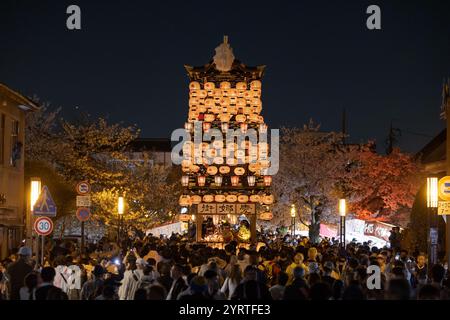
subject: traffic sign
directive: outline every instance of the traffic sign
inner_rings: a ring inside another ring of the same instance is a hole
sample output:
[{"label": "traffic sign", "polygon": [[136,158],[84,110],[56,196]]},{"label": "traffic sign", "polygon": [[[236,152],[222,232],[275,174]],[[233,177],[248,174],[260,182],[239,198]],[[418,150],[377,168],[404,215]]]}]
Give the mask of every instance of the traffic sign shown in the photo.
[{"label": "traffic sign", "polygon": [[34,224],[34,229],[37,234],[44,236],[46,236],[52,233],[53,229],[53,223],[51,219],[47,217],[41,217],[37,218]]},{"label": "traffic sign", "polygon": [[44,186],[41,191],[33,207],[33,215],[38,216],[49,216],[54,217],[56,216],[57,208],[55,203],[49,191],[47,186]]},{"label": "traffic sign", "polygon": [[90,209],[85,207],[81,207],[77,209],[76,216],[77,217],[79,221],[83,222],[89,220],[90,216]]},{"label": "traffic sign", "polygon": [[442,200],[449,201],[450,201],[450,176],[446,176],[442,178],[441,178],[438,183],[438,188],[439,196]]},{"label": "traffic sign", "polygon": [[79,182],[76,187],[76,192],[80,195],[86,195],[90,193],[91,189],[91,187],[89,183],[85,181],[81,181],[83,182]]},{"label": "traffic sign", "polygon": [[78,195],[76,199],[76,206],[79,207],[90,207],[91,205],[91,196],[89,195],[81,195],[83,196]]}]

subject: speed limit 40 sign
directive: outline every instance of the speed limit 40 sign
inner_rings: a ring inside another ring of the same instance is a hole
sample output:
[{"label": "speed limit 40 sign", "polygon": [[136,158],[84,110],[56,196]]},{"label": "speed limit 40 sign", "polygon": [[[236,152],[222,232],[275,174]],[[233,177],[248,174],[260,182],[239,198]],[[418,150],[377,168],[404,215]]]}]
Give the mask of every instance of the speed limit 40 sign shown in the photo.
[{"label": "speed limit 40 sign", "polygon": [[44,236],[46,236],[52,233],[53,229],[53,223],[51,219],[47,217],[41,217],[37,218],[34,224],[34,229],[37,234]]}]

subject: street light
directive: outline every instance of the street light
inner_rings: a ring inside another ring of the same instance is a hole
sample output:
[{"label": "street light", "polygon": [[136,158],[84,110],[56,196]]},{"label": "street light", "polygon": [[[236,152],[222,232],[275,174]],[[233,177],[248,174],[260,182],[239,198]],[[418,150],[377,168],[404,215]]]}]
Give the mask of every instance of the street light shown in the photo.
[{"label": "street light", "polygon": [[429,269],[433,265],[437,263],[437,256],[438,234],[437,218],[436,209],[438,206],[438,179],[435,177],[427,177],[427,208],[429,229],[428,240],[428,247],[429,255],[428,253],[429,265]]},{"label": "street light", "polygon": [[27,245],[32,247],[36,253],[37,251],[37,242],[33,242],[33,238],[32,236],[33,232],[32,228],[33,222],[33,216],[34,206],[40,194],[41,190],[41,179],[38,177],[32,177],[30,180],[30,207],[29,213],[27,216]]},{"label": "street light", "polygon": [[121,233],[122,217],[124,213],[125,209],[125,202],[124,197],[120,196],[118,199],[118,203],[117,206],[119,219],[118,228],[118,243],[120,246],[121,238]]},{"label": "street light", "polygon": [[339,231],[340,239],[340,246],[345,248],[345,236],[346,232],[345,227],[345,220],[347,211],[346,204],[346,200],[344,199],[340,199],[339,201],[339,205],[340,225],[340,233]]},{"label": "street light", "polygon": [[291,237],[293,238],[295,235],[295,223],[296,213],[296,209],[295,204],[292,204],[291,206],[290,213],[292,220],[292,232]]}]

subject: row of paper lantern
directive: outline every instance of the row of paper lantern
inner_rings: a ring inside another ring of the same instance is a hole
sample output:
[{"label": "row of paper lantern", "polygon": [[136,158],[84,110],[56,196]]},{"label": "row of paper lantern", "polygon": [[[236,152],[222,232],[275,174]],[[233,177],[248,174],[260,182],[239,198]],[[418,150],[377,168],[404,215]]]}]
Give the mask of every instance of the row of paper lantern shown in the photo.
[{"label": "row of paper lantern", "polygon": [[214,202],[221,203],[227,202],[228,203],[247,203],[249,202],[270,205],[274,203],[274,196],[271,194],[265,194],[261,195],[257,194],[248,196],[244,194],[237,194],[239,195],[231,194],[226,195],[224,194],[207,194],[202,196],[198,195],[180,195],[179,202],[180,206],[189,206],[195,204],[206,203],[210,203]]},{"label": "row of paper lantern", "polygon": [[206,97],[212,98],[217,101],[216,99],[227,98],[242,98],[246,99],[259,98],[261,97],[261,89],[249,90],[225,89],[201,90],[203,89],[197,90],[189,90],[189,97],[192,98],[208,98]]},{"label": "row of paper lantern", "polygon": [[210,105],[202,104],[189,104],[189,112],[194,113],[211,113],[216,115],[223,114],[228,114],[231,118],[231,116],[240,114],[249,115],[254,114],[252,113],[260,114],[262,110],[262,105],[248,104],[244,104],[243,106],[239,106],[234,104],[225,105],[217,104]]},{"label": "row of paper lantern", "polygon": [[182,162],[183,162],[182,167],[189,167],[195,164],[208,166],[209,165],[221,165],[226,164],[230,166],[236,166],[242,164],[259,165],[258,169],[262,169],[270,167],[270,161],[268,156],[255,154],[247,155],[241,155],[240,153],[245,151],[239,150],[237,155],[233,156],[229,155],[229,156],[216,155],[214,149],[211,149],[203,155],[196,155],[192,156],[184,154]]},{"label": "row of paper lantern", "polygon": [[[268,127],[265,123],[260,123],[257,125],[250,125],[246,122],[240,122],[236,124],[232,124],[230,129],[230,123],[226,122],[222,122],[220,125],[220,129],[223,133],[227,133],[231,129],[239,129],[243,132],[247,132],[249,128],[255,129],[260,133],[267,133]],[[204,131],[208,131],[213,127],[219,128],[218,124],[213,123],[214,119],[210,122],[204,121],[198,121],[201,125],[201,129]],[[184,127],[187,132],[194,132],[195,126],[193,121],[189,122],[190,121],[186,122]]]},{"label": "row of paper lantern", "polygon": [[[239,186],[240,183],[243,182],[240,178],[245,171],[242,167],[234,169],[235,176],[230,176],[230,181],[232,186]],[[219,175],[214,175],[214,181],[211,185],[213,184],[217,187],[221,187],[223,182],[223,176]],[[200,175],[196,178],[198,186],[203,187],[206,185],[206,180],[207,180],[205,175]],[[251,187],[255,186],[256,182],[256,175],[248,175],[246,180],[248,185]],[[268,175],[264,175],[262,181],[264,186],[267,187],[271,186],[272,180],[272,176]],[[183,175],[181,179],[182,186],[187,187],[189,186],[190,178],[188,175]],[[239,175],[237,169],[241,169]]]},{"label": "row of paper lantern", "polygon": [[[203,121],[206,116],[209,121],[204,121],[209,123],[210,123],[210,127],[213,121],[220,121],[224,123],[233,122],[233,115],[229,113],[221,113],[217,114],[209,113],[211,115],[207,117],[207,114],[195,111],[190,111],[188,114],[188,121],[190,122],[199,121]],[[239,114],[235,115],[235,121],[239,123],[253,123],[260,124],[264,123],[264,117],[256,113],[252,113],[248,115],[243,114]]]},{"label": "row of paper lantern", "polygon": [[222,174],[226,174],[230,172],[232,167],[244,165],[248,165],[248,170],[251,172],[255,172],[263,170],[270,168],[271,164],[270,160],[264,160],[250,161],[250,159],[242,159],[230,158],[216,157],[211,159],[205,158],[199,158],[194,162],[190,159],[182,159],[182,172],[191,172],[196,173],[200,171],[200,166],[215,168],[217,167],[213,165],[218,165],[219,167],[218,171]]},{"label": "row of paper lantern", "polygon": [[[237,82],[235,88],[238,90],[246,90],[249,88],[253,90],[261,89],[262,85],[261,81],[257,80],[250,81],[250,85],[247,84],[247,82]],[[213,90],[217,87],[221,89],[228,90],[232,88],[232,84],[230,82],[226,81],[222,81],[218,86],[213,82],[205,82],[203,86],[203,89],[208,90]],[[192,81],[189,85],[189,89],[192,90],[199,90],[201,89],[201,85],[200,83],[196,81]]]},{"label": "row of paper lantern", "polygon": [[263,153],[267,154],[269,150],[269,144],[266,142],[258,142],[254,146],[250,140],[244,140],[239,144],[233,142],[227,143],[222,140],[218,140],[211,142],[206,142],[206,141],[196,144],[192,141],[185,141],[182,148],[183,152],[187,153],[187,154],[195,152],[206,151],[210,149],[217,150],[220,155],[221,150],[226,150],[227,153],[235,152],[239,150],[249,150],[253,153]]}]

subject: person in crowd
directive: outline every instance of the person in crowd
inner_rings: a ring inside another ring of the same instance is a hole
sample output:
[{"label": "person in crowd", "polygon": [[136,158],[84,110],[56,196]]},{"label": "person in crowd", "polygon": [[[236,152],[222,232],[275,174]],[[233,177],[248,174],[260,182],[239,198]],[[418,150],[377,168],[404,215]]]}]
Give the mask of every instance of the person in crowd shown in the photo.
[{"label": "person in crowd", "polygon": [[186,301],[190,300],[195,301],[210,300],[207,295],[208,287],[207,282],[205,278],[201,276],[195,276],[191,281],[189,288],[190,288],[190,294],[183,295],[179,300],[182,301]]},{"label": "person in crowd", "polygon": [[64,300],[68,300],[67,294],[53,284],[56,273],[54,267],[45,267],[41,269],[40,278],[40,283],[36,289],[35,294],[36,300],[48,300],[55,299]]},{"label": "person in crowd", "polygon": [[308,296],[309,287],[305,279],[305,269],[301,267],[296,267],[293,271],[294,280],[291,284],[287,286],[284,292],[283,300],[306,300]]},{"label": "person in crowd", "polygon": [[304,263],[304,258],[303,254],[299,252],[300,253],[296,253],[294,257],[294,261],[286,268],[286,272],[288,276],[288,284],[291,284],[294,279],[293,271],[296,267],[300,267],[305,269],[306,273],[308,273],[308,271],[307,267]]},{"label": "person in crowd", "polygon": [[208,289],[206,295],[206,296],[212,300],[226,300],[226,296],[225,295],[221,290],[219,282],[219,276],[215,270],[211,269],[206,271],[204,276],[207,282]]},{"label": "person in crowd", "polygon": [[[277,284],[270,287],[269,291],[273,300],[283,300],[286,287],[289,278],[287,273],[285,272],[279,272],[277,280]],[[292,273],[293,275],[293,270]]]},{"label": "person in crowd", "polygon": [[6,272],[8,280],[9,292],[9,298],[12,300],[20,300],[20,290],[24,283],[25,278],[33,269],[30,263],[31,251],[30,247],[21,247],[18,252],[18,257],[17,261],[11,263],[7,268]]},{"label": "person in crowd", "polygon": [[229,276],[225,279],[224,283],[222,286],[221,291],[225,294],[227,295],[227,299],[230,300],[239,284],[241,283],[242,279],[242,272],[239,265],[235,264],[231,267]]},{"label": "person in crowd", "polygon": [[90,279],[83,284],[80,295],[81,295],[81,300],[95,300],[101,293],[103,289],[104,279],[103,281],[103,276],[105,273],[105,271],[101,265],[95,265],[91,273]]},{"label": "person in crowd", "polygon": [[242,301],[249,300],[271,300],[271,296],[266,286],[257,280],[258,269],[250,265],[244,270],[244,279],[241,284],[237,287],[233,295],[231,300],[238,300]]},{"label": "person in crowd", "polygon": [[25,277],[24,281],[24,285],[20,290],[19,295],[20,293],[20,300],[36,300],[35,293],[38,283],[38,273],[37,273],[33,271],[28,274]]},{"label": "person in crowd", "polygon": [[140,283],[140,274],[137,270],[136,261],[135,259],[128,259],[126,263],[126,270],[125,272],[119,288],[118,295],[120,300],[134,300],[135,292],[138,288]]},{"label": "person in crowd", "polygon": [[183,274],[183,266],[179,264],[176,264],[171,267],[170,275],[172,279],[172,283],[170,288],[166,299],[169,300],[175,300],[177,299],[179,294],[187,288],[187,285],[185,281],[182,276]]}]

